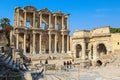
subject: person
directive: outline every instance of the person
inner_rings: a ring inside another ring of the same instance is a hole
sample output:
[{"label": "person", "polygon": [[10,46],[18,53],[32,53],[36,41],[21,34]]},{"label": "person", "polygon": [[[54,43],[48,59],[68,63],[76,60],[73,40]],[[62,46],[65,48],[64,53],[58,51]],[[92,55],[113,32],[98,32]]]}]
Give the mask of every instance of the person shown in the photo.
[{"label": "person", "polygon": [[72,63],[70,59],[69,65],[70,63],[70,68],[72,68]]},{"label": "person", "polygon": [[48,60],[46,58],[45,64],[48,64]]},{"label": "person", "polygon": [[40,60],[40,65],[44,65],[42,63],[42,60]]},{"label": "person", "polygon": [[69,68],[69,61],[67,61],[67,68]]},{"label": "person", "polygon": [[64,69],[66,72],[66,62],[64,60]]}]

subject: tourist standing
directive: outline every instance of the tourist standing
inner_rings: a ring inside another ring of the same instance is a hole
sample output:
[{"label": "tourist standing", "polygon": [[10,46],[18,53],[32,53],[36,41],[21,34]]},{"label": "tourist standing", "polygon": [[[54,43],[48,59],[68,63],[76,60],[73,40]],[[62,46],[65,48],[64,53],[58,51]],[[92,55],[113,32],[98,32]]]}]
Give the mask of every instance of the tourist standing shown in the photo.
[{"label": "tourist standing", "polygon": [[64,69],[66,72],[66,62],[64,60]]},{"label": "tourist standing", "polygon": [[48,64],[48,60],[46,58],[45,64]]}]

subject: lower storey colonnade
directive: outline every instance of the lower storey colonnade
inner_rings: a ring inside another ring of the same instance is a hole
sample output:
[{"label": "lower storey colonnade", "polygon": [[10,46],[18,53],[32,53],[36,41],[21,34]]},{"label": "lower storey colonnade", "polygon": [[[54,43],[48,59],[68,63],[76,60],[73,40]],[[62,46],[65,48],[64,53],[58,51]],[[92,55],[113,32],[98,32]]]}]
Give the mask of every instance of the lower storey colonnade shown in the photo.
[{"label": "lower storey colonnade", "polygon": [[69,35],[54,34],[50,34],[34,33],[32,34],[28,33],[30,34],[24,33],[17,33],[16,36],[16,49],[22,49],[24,54],[35,54],[50,53],[67,53],[69,50]]}]

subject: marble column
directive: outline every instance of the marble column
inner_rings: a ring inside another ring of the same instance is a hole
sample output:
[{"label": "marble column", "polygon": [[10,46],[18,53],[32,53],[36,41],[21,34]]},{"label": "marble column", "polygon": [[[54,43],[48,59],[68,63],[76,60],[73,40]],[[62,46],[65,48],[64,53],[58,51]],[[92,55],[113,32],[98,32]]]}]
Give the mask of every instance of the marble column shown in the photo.
[{"label": "marble column", "polygon": [[41,45],[42,47],[41,42],[42,42],[41,39],[42,41],[41,37],[41,33],[39,36],[39,54],[41,54]]},{"label": "marble column", "polygon": [[20,48],[18,47],[19,45],[19,33],[17,33],[17,38],[16,45],[16,49]]},{"label": "marble column", "polygon": [[26,10],[24,13],[24,25],[26,28]]},{"label": "marble column", "polygon": [[57,16],[55,14],[55,26],[54,24],[55,28],[56,30],[57,20]]},{"label": "marble column", "polygon": [[49,14],[49,30],[51,27],[51,14]]},{"label": "marble column", "polygon": [[62,53],[65,53],[64,48],[64,34],[62,34]]},{"label": "marble column", "polygon": [[55,43],[54,47],[55,45],[54,49],[54,53],[57,53],[57,35],[55,33]]},{"label": "marble column", "polygon": [[26,34],[24,32],[24,54],[26,54]]},{"label": "marble column", "polygon": [[51,53],[51,34],[49,34],[49,53]]},{"label": "marble column", "polygon": [[33,27],[35,28],[36,27],[35,24],[35,12],[33,12]]},{"label": "marble column", "polygon": [[86,54],[85,56],[86,53],[86,49],[85,42],[82,42],[82,59],[85,59]]},{"label": "marble column", "polygon": [[62,31],[64,28],[64,16],[62,16]]},{"label": "marble column", "polygon": [[37,34],[33,33],[33,54],[37,53],[35,51],[35,35]]},{"label": "marble column", "polygon": [[42,13],[40,13],[40,29],[42,26]]},{"label": "marble column", "polygon": [[69,35],[67,35],[67,54],[69,51]]},{"label": "marble column", "polygon": [[93,45],[93,60],[97,59],[97,44],[95,42]]},{"label": "marble column", "polygon": [[67,30],[69,30],[69,28],[68,17],[67,18],[66,22],[67,20]]},{"label": "marble column", "polygon": [[19,19],[19,12],[18,10],[17,21],[17,26],[19,27],[20,26],[19,23],[20,22]]}]

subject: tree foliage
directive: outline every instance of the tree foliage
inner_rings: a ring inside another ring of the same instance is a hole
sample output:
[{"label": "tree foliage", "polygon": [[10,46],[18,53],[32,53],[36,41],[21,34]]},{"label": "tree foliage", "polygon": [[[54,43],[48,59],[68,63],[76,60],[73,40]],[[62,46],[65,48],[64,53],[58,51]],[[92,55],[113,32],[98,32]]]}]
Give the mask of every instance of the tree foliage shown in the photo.
[{"label": "tree foliage", "polygon": [[10,46],[10,32],[12,29],[11,25],[10,24],[10,20],[7,18],[4,18],[0,19],[0,28],[1,26],[2,30],[0,30],[0,32],[5,33],[6,38],[8,42],[8,46]]},{"label": "tree foliage", "polygon": [[120,28],[110,28],[110,32],[113,33],[120,33]]}]

